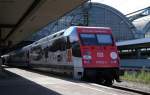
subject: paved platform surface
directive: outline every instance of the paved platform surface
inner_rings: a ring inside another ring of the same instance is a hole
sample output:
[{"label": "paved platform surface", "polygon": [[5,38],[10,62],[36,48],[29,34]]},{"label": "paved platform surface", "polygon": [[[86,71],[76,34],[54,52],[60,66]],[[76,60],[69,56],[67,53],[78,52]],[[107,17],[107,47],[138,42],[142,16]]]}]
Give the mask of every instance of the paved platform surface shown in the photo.
[{"label": "paved platform surface", "polygon": [[125,91],[112,88],[104,86],[99,85],[92,83],[85,82],[73,80],[72,79],[64,78],[56,76],[46,73],[43,74],[43,73],[32,71],[34,70],[29,70],[14,68],[5,68],[5,71],[3,71],[3,75],[1,72],[0,77],[0,95],[137,95],[137,94],[130,92]]}]

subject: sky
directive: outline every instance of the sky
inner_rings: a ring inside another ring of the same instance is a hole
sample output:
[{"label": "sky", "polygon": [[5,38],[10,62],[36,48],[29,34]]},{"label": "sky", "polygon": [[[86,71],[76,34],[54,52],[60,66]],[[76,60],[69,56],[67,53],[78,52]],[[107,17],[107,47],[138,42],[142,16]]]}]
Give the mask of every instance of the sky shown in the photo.
[{"label": "sky", "polygon": [[118,10],[124,14],[127,14],[133,12],[137,10],[142,9],[146,7],[150,6],[150,0],[90,0],[93,2],[97,2],[108,5]]}]

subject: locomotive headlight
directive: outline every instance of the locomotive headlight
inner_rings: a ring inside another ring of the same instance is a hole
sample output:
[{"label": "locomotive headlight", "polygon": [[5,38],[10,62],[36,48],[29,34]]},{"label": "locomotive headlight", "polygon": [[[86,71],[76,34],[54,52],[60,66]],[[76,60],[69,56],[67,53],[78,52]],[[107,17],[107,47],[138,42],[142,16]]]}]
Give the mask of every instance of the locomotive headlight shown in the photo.
[{"label": "locomotive headlight", "polygon": [[83,56],[83,58],[87,60],[91,60],[92,59],[91,52],[85,52]]},{"label": "locomotive headlight", "polygon": [[115,52],[111,52],[110,55],[111,58],[115,60],[116,58],[117,60],[117,53]]},{"label": "locomotive headlight", "polygon": [[89,63],[87,64],[91,63],[91,59],[92,59],[91,55],[85,55],[83,56],[84,62],[85,63]]},{"label": "locomotive headlight", "polygon": [[93,58],[89,55],[84,55],[83,58],[85,59],[89,59],[89,60]]}]

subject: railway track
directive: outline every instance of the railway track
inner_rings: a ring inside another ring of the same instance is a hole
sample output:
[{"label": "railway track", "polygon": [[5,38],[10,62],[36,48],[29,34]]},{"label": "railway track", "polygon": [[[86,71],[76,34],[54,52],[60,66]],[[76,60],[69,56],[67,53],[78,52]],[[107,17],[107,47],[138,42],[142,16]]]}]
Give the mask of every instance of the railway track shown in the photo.
[{"label": "railway track", "polygon": [[106,87],[106,89],[113,89],[117,91],[119,90],[120,91],[124,91],[130,93],[134,93],[135,95],[139,94],[137,95],[150,95],[150,92],[145,92],[141,90],[138,90],[133,88],[129,88],[122,86],[117,85],[115,84],[111,86],[106,86],[106,85],[91,83],[93,84],[89,84],[94,87],[101,88],[101,86]]},{"label": "railway track", "polygon": [[132,88],[123,87],[123,86],[114,85],[110,87],[117,89],[131,92],[144,95],[150,95],[150,92],[146,92]]}]

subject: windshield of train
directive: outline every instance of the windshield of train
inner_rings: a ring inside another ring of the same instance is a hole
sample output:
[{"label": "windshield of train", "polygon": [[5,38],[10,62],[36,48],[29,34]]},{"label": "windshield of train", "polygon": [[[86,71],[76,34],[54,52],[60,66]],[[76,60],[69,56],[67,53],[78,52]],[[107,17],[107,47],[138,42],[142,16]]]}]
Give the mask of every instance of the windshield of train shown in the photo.
[{"label": "windshield of train", "polygon": [[96,35],[97,37],[98,44],[103,45],[112,45],[113,41],[112,43],[112,38],[110,34],[98,34]]},{"label": "windshield of train", "polygon": [[83,45],[97,45],[96,35],[94,34],[80,34],[81,40]]},{"label": "windshield of train", "polygon": [[91,34],[85,33],[81,33],[80,36],[81,41],[82,45],[112,45],[113,44],[112,37],[110,34]]}]

